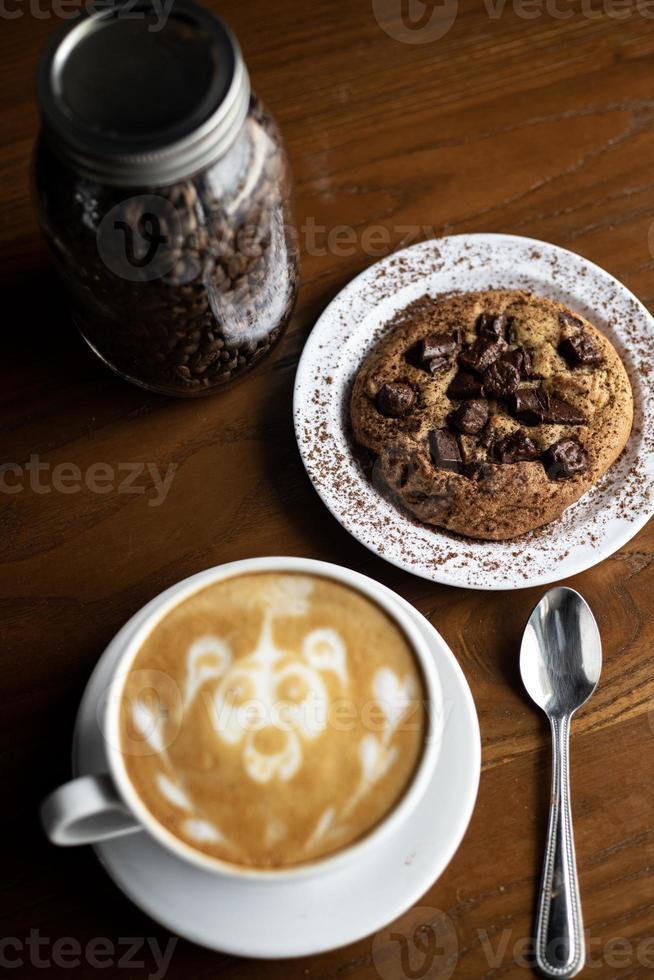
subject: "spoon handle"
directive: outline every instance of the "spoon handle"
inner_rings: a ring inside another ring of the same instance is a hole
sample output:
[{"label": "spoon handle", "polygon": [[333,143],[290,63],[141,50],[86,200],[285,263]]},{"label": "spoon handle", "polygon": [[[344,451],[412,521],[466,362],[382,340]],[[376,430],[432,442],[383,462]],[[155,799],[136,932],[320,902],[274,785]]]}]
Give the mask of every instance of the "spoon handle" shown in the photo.
[{"label": "spoon handle", "polygon": [[536,964],[543,976],[562,980],[576,976],[585,964],[585,945],[576,864],[570,801],[569,766],[569,738],[570,716],[551,718],[553,758],[552,769],[552,788],[548,832],[537,917],[536,940]]}]

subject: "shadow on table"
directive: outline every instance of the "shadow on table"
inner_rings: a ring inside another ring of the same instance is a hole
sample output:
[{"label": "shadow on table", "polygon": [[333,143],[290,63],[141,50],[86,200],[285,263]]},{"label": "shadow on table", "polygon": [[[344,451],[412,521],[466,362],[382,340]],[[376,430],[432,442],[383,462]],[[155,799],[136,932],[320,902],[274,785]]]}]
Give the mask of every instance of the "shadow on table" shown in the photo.
[{"label": "shadow on table", "polygon": [[154,404],[158,397],[125,384],[104,367],[83,341],[72,320],[65,292],[54,271],[47,264],[32,268],[3,287],[3,303],[10,312],[4,331],[5,394],[11,392],[28,401],[23,409],[30,410],[29,401],[52,400],[73,391],[83,406],[85,400],[93,401],[108,394],[129,408],[148,399]]}]

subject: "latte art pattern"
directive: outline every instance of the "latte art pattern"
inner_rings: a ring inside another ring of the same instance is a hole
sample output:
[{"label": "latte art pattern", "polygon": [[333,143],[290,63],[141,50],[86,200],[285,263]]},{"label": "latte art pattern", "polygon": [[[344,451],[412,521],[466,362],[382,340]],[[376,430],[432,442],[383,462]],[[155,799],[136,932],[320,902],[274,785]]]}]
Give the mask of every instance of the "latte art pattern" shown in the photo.
[{"label": "latte art pattern", "polygon": [[[405,636],[380,608],[357,593],[327,579],[264,573],[228,580],[205,589],[172,611],[151,633],[136,658],[126,685],[122,708],[123,744],[128,772],[142,798],[156,818],[193,847],[226,860],[261,867],[283,866],[314,859],[346,845],[373,828],[404,792],[420,756],[425,726],[422,681],[416,662]],[[173,677],[178,697],[159,690],[151,680],[159,671]],[[137,732],[148,750],[127,754]]]}]

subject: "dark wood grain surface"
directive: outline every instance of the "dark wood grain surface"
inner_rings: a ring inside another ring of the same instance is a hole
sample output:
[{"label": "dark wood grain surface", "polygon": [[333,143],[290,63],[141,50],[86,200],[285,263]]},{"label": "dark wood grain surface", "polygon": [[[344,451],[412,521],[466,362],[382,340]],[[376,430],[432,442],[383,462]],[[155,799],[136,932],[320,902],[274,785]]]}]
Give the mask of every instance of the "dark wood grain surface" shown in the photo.
[{"label": "dark wood grain surface", "polygon": [[[85,472],[93,463],[177,466],[170,491],[159,507],[151,479],[141,477],[142,494],[39,491],[26,478],[18,493],[0,495],[0,579],[2,699],[2,966],[22,958],[24,975],[42,975],[34,956],[51,961],[50,975],[124,977],[125,937],[141,937],[165,947],[169,937],[114,888],[90,850],[63,851],[46,844],[36,820],[42,795],[69,776],[69,752],[75,709],[91,669],[114,632],[142,604],[171,583],[204,567],[234,559],[282,552],[338,562],[370,574],[408,599],[441,631],[464,669],[478,706],[483,742],[483,769],[478,804],[463,844],[442,878],[420,901],[421,913],[396,925],[414,959],[400,960],[397,942],[369,938],[327,955],[275,964],[233,959],[178,941],[167,977],[293,980],[522,977],[540,868],[549,790],[549,732],[520,689],[516,657],[524,621],[542,590],[487,594],[445,588],[413,578],[372,556],[347,535],[326,512],[305,476],[292,435],[291,394],[297,359],[318,312],[353,275],[403,242],[462,231],[503,231],[543,238],[580,252],[618,277],[647,304],[654,305],[653,258],[648,241],[654,208],[654,9],[650,4],[600,0],[517,5],[461,0],[450,30],[427,43],[407,43],[382,30],[369,0],[224,1],[219,7],[240,38],[255,85],[280,122],[292,157],[303,264],[301,294],[289,331],[273,357],[237,388],[206,400],[179,402],[151,396],[116,380],[90,355],[72,328],[35,224],[29,193],[29,159],[37,128],[33,81],[39,49],[61,20],[45,2],[14,0],[3,7],[0,46],[2,122],[0,264],[3,302],[0,463],[73,463]],[[650,524],[614,557],[572,580],[599,616],[606,662],[598,693],[578,718],[573,745],[574,797],[579,868],[595,978],[649,977],[654,968],[653,691],[654,534]],[[452,925],[457,941],[421,955],[415,943],[445,922]],[[101,971],[84,951],[99,936],[115,950]],[[142,975],[156,972],[151,944],[140,953]],[[83,951],[77,966],[55,965],[68,955],[77,942]]]}]

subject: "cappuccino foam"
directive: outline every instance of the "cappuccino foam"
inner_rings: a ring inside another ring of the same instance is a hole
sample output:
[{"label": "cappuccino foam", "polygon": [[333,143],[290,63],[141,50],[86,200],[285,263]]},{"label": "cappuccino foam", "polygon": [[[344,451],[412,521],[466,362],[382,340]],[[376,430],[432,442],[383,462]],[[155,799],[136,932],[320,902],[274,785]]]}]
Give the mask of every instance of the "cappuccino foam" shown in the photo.
[{"label": "cappuccino foam", "polygon": [[421,756],[426,730],[425,690],[420,667],[404,632],[377,604],[355,590],[325,577],[267,572],[231,577],[202,589],[173,608],[153,627],[133,660],[123,690],[120,709],[120,742],[128,777],[151,815],[175,836],[198,851],[231,863],[262,869],[289,867],[324,857],[365,836],[394,808],[409,786]]}]

